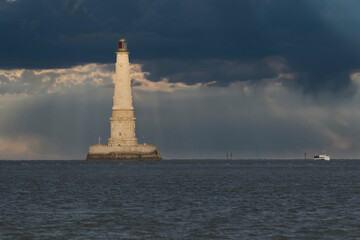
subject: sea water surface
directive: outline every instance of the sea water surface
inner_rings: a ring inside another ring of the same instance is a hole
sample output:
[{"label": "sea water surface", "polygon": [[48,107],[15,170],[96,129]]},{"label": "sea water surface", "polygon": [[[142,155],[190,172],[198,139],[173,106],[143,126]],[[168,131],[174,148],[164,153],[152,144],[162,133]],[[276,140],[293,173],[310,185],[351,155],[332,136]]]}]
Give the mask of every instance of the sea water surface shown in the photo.
[{"label": "sea water surface", "polygon": [[160,162],[138,162],[88,163],[84,161],[0,161],[0,239],[360,239],[360,160],[332,160],[328,162],[308,160],[165,160]]}]

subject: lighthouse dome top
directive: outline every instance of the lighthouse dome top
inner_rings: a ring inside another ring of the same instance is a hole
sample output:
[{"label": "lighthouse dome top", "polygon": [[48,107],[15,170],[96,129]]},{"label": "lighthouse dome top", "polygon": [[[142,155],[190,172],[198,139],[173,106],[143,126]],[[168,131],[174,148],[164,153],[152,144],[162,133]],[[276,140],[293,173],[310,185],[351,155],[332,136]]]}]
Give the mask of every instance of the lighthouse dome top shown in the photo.
[{"label": "lighthouse dome top", "polygon": [[117,52],[128,52],[127,46],[127,42],[126,42],[125,38],[122,37],[119,41],[119,45],[117,46],[119,46]]}]

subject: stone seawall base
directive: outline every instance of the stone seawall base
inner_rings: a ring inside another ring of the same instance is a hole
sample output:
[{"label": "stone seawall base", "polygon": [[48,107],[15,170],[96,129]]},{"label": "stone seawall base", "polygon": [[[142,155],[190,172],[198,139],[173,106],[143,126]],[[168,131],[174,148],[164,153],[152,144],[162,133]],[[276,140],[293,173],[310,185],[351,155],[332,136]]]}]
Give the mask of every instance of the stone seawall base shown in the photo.
[{"label": "stone seawall base", "polygon": [[121,146],[94,145],[89,147],[89,151],[87,156],[86,161],[157,161],[162,160],[161,156],[156,146],[148,145]]}]

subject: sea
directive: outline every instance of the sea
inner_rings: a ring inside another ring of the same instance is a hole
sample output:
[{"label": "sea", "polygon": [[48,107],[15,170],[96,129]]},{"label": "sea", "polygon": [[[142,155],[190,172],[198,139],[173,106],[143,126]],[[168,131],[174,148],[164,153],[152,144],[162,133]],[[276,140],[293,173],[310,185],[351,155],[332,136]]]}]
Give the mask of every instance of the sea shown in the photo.
[{"label": "sea", "polygon": [[168,160],[157,162],[87,162],[78,160],[70,161],[52,161],[0,161],[0,239],[168,239],[319,239],[360,239],[360,160],[333,160],[329,161],[297,160]]}]

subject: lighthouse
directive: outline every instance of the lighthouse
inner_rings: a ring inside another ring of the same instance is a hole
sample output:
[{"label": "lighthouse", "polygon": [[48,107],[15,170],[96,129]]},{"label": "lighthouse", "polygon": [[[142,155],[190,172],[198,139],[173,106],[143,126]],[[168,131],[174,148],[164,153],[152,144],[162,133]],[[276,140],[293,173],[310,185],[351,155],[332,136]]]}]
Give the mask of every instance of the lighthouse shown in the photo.
[{"label": "lighthouse", "polygon": [[149,160],[161,160],[160,154],[156,146],[142,144],[138,144],[138,141],[135,135],[135,123],[134,110],[132,102],[131,84],[129,58],[129,51],[127,47],[127,43],[125,39],[121,38],[118,44],[118,48],[116,52],[116,62],[115,66],[116,72],[114,80],[114,91],[112,113],[110,120],[110,137],[107,145],[94,145],[89,147],[89,151],[86,160],[89,161],[126,161]]},{"label": "lighthouse", "polygon": [[116,53],[116,73],[114,81],[114,91],[112,113],[112,117],[110,118],[111,126],[111,136],[108,141],[108,146],[126,146],[137,145],[137,139],[135,136],[135,124],[134,109],[132,104],[131,83],[130,76],[129,53],[125,39],[121,38],[119,42],[119,47]]}]

